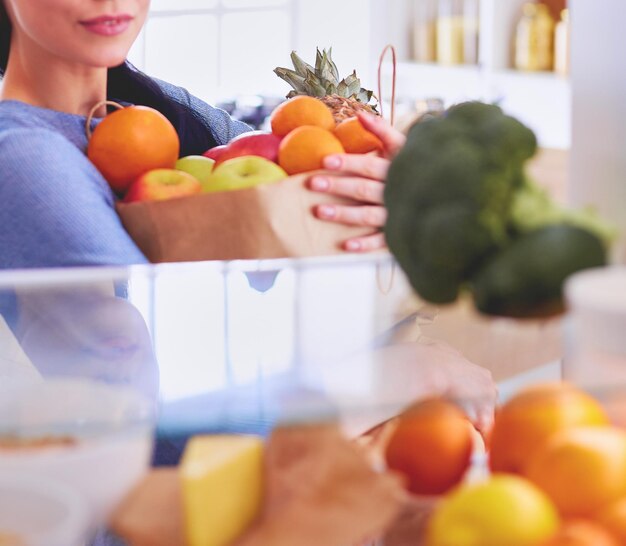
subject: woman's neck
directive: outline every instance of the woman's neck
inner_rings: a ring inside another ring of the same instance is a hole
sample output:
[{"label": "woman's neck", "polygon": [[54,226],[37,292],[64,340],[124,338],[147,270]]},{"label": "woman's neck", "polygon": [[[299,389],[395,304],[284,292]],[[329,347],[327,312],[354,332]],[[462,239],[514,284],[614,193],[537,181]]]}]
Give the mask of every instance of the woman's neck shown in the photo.
[{"label": "woman's neck", "polygon": [[[36,106],[73,114],[88,115],[95,104],[106,99],[107,69],[72,65],[39,49],[33,44],[12,44],[0,94],[1,100],[14,99]],[[103,105],[95,115],[104,116],[106,111]]]}]

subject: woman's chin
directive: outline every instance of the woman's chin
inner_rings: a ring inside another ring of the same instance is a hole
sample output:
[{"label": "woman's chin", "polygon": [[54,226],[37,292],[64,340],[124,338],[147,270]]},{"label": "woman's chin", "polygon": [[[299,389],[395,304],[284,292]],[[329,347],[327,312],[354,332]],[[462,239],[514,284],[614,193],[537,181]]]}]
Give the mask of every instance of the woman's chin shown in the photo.
[{"label": "woman's chin", "polygon": [[100,54],[97,58],[91,59],[90,65],[94,68],[111,68],[116,67],[124,63],[127,57],[128,52],[125,48],[125,50],[104,55]]}]

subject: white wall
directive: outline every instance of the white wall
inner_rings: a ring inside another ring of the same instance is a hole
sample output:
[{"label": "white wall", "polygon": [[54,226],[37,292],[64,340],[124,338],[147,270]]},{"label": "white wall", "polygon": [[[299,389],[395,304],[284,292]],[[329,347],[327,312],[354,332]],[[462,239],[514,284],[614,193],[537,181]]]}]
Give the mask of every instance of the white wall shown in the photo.
[{"label": "white wall", "polygon": [[131,51],[130,60],[149,74],[186,87],[194,94],[209,102],[228,97],[259,93],[280,96],[289,92],[289,87],[272,73],[276,66],[291,66],[289,55],[294,48],[307,62],[314,63],[316,47],[333,47],[334,57],[342,73],[348,74],[356,69],[370,87],[374,88],[371,66],[372,52],[370,45],[370,2],[361,0],[153,0],[150,15],[144,31]]},{"label": "white wall", "polygon": [[[626,17],[626,2],[622,0],[572,0],[572,61],[573,115],[572,184],[572,200],[577,204],[593,204],[607,217],[619,226],[626,238],[626,56],[626,34],[622,25]],[[626,240],[622,246],[621,261],[626,262]]]}]

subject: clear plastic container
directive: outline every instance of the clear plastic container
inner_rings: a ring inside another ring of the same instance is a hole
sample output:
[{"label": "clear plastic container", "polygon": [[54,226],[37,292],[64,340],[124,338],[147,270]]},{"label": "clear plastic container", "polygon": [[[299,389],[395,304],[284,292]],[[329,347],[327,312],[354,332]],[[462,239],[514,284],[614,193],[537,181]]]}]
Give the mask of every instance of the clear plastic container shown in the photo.
[{"label": "clear plastic container", "polygon": [[567,300],[571,311],[567,331],[567,353],[564,365],[565,378],[587,387],[626,386],[626,267],[611,267],[583,272],[575,276],[568,282],[566,290]]},{"label": "clear plastic container", "polygon": [[[76,485],[86,497],[99,502],[105,514],[146,471],[151,446],[151,411],[158,405],[155,462],[176,463],[188,436],[204,433],[250,433],[266,436],[279,425],[336,421],[347,436],[356,437],[391,418],[418,399],[444,394],[456,398],[477,422],[493,415],[496,381],[517,379],[559,357],[558,321],[524,322],[478,317],[466,300],[452,307],[438,308],[418,300],[393,258],[384,254],[310,259],[176,264],[113,269],[94,268],[0,273],[0,309],[4,319],[2,347],[11,347],[11,355],[21,354],[19,359],[7,359],[1,382],[22,393],[12,400],[0,394],[0,440],[79,438],[85,441],[48,447],[42,455],[27,450],[0,453],[0,468],[30,472]],[[132,401],[149,399],[147,406]]]},{"label": "clear plastic container", "polygon": [[0,474],[0,543],[12,546],[84,546],[91,522],[89,514],[84,502],[78,493],[67,487],[53,481],[36,479],[28,475],[13,474],[9,475]]},{"label": "clear plastic container", "polygon": [[[384,254],[310,259],[177,264],[116,269],[88,269],[0,273],[0,299],[7,326],[3,332],[19,345],[26,359],[6,374],[23,377],[24,368],[44,379],[74,378],[132,390],[159,403],[158,434],[168,436],[202,430],[261,430],[278,415],[298,411],[306,415],[315,400],[326,400],[330,406],[351,407],[389,415],[423,393],[449,386],[454,389],[473,384],[486,367],[498,381],[554,360],[560,353],[559,322],[494,320],[478,316],[467,302],[439,309],[417,298],[393,258]],[[464,357],[447,358],[444,344],[458,350]],[[405,373],[411,373],[411,381],[397,381]]]},{"label": "clear plastic container", "polygon": [[135,390],[76,377],[78,378],[42,378],[34,382],[5,382],[0,385],[0,474],[24,474],[44,481],[51,480],[66,485],[80,494],[89,516],[96,525],[104,522],[114,508],[147,472],[151,455],[155,408]]}]

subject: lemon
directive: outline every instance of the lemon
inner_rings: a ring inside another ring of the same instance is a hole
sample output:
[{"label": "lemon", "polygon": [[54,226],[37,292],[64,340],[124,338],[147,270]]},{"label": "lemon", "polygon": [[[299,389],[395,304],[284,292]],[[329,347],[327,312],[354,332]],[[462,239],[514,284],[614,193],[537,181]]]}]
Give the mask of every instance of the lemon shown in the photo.
[{"label": "lemon", "polygon": [[560,523],[557,510],[548,497],[532,484],[523,478],[503,474],[493,476],[487,481],[458,488],[443,500],[434,513],[429,524],[427,534],[427,546],[534,546],[551,537],[558,529]]}]

